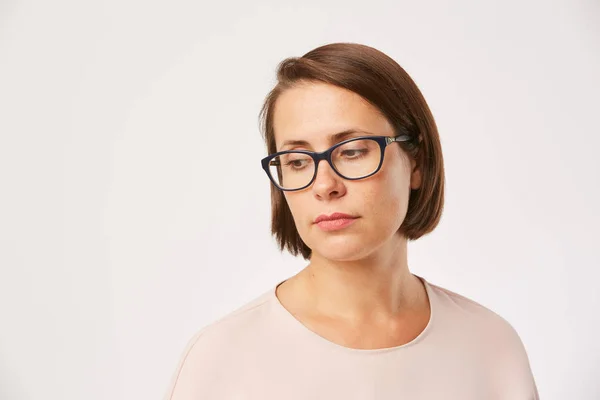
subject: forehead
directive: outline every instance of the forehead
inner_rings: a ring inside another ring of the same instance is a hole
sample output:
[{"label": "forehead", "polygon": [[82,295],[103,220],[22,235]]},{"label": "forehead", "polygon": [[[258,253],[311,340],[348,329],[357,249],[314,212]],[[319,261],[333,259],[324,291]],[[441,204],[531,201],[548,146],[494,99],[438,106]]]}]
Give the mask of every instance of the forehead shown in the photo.
[{"label": "forehead", "polygon": [[330,145],[331,136],[342,131],[353,130],[365,132],[376,135],[393,135],[393,130],[389,122],[376,107],[357,94],[348,90],[324,83],[309,82],[300,84],[284,91],[280,96],[275,106],[273,120],[276,143],[278,150],[284,141],[307,141],[314,147],[322,147]]}]

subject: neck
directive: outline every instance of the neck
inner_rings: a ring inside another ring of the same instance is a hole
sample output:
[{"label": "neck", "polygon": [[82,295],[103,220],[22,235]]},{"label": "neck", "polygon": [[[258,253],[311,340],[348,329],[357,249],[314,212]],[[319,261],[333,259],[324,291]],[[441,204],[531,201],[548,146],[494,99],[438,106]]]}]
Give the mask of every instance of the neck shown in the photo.
[{"label": "neck", "polygon": [[318,254],[313,254],[309,264],[300,274],[304,289],[311,302],[311,307],[318,313],[332,317],[358,321],[367,319],[396,317],[408,308],[417,307],[423,299],[424,289],[419,279],[410,273],[407,263],[407,240],[401,237],[391,241],[366,258],[352,261],[337,261],[324,258]]}]

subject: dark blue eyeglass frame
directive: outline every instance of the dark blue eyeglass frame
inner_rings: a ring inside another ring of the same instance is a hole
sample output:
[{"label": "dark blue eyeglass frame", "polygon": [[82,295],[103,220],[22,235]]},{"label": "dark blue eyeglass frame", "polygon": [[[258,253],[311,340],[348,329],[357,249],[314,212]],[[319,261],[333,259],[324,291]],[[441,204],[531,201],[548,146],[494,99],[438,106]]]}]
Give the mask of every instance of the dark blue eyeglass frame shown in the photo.
[{"label": "dark blue eyeglass frame", "polygon": [[[395,142],[405,142],[413,140],[412,136],[403,134],[396,136],[366,136],[354,137],[343,141],[336,144],[327,150],[320,152],[315,152],[304,150],[290,150],[278,152],[270,155],[261,160],[261,164],[263,169],[272,183],[280,190],[285,191],[295,191],[302,190],[310,186],[314,181],[317,175],[319,162],[322,160],[326,160],[332,169],[341,177],[348,180],[357,180],[364,179],[377,173],[381,168],[384,158],[385,150],[388,145]],[[331,155],[336,148],[350,142],[364,139],[372,140],[378,143],[381,151],[380,160],[379,164],[373,172],[364,176],[356,178],[350,178],[345,176],[338,171],[331,160]],[[290,189],[281,187],[273,177],[270,172],[269,166],[280,166],[279,162],[273,158],[287,153],[300,153],[308,155],[313,159],[315,166],[314,174],[308,184],[300,188]]]}]

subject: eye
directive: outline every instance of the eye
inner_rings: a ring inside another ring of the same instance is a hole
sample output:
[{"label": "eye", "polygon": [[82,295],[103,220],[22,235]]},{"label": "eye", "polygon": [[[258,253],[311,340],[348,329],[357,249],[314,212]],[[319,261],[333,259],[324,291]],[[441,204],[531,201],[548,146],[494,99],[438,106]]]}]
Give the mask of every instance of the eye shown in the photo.
[{"label": "eye", "polygon": [[295,154],[291,153],[293,154],[289,154],[283,158],[283,165],[289,169],[295,171],[303,169],[312,163],[312,158],[307,156],[303,154]]},{"label": "eye", "polygon": [[286,163],[286,166],[291,166],[295,168],[297,168],[302,167],[305,163],[306,165],[306,160],[302,160],[298,159],[299,160],[292,160]]},{"label": "eye", "polygon": [[347,149],[343,151],[342,152],[342,156],[346,158],[358,158],[365,155],[368,151],[368,149]]}]

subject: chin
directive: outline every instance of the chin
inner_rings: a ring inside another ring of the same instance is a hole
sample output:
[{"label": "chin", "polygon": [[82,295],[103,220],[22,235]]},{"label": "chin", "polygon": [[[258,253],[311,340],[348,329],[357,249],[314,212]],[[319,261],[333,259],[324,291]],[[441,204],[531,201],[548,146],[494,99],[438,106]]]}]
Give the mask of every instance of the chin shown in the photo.
[{"label": "chin", "polygon": [[321,241],[316,245],[312,247],[313,252],[326,259],[334,261],[355,261],[366,257],[371,253],[375,246],[373,245],[366,244],[364,240],[351,239],[339,237]]}]

